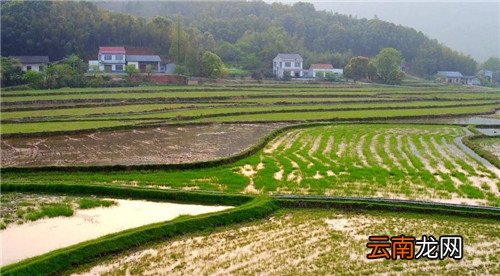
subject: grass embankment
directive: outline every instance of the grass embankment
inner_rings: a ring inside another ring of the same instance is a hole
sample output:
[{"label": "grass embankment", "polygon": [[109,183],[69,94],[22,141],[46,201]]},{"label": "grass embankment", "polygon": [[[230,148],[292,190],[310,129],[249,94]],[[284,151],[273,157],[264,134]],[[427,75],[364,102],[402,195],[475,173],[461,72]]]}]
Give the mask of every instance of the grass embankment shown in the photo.
[{"label": "grass embankment", "polygon": [[328,87],[316,86],[297,86],[285,84],[281,86],[271,85],[239,87],[233,86],[193,87],[168,87],[104,89],[71,89],[48,91],[19,91],[2,93],[2,135],[17,134],[69,132],[83,130],[88,131],[111,128],[129,128],[147,124],[167,123],[172,124],[202,122],[281,121],[345,120],[397,117],[443,116],[486,113],[500,107],[500,93],[496,90],[475,91],[467,88],[446,86],[426,87],[403,87],[375,86],[357,87],[335,86]]},{"label": "grass embankment", "polygon": [[[499,205],[499,181],[494,173],[456,146],[453,140],[464,135],[462,128],[450,126],[361,124],[357,125],[341,124],[287,129],[291,130],[277,137],[263,149],[256,146],[242,155],[216,161],[190,164],[128,167],[113,166],[107,167],[80,167],[56,168],[5,169],[3,173],[3,183],[53,183],[57,184],[86,183],[121,185],[157,186],[178,189],[214,190],[224,192],[272,194],[280,193],[315,194],[400,198],[478,204]],[[264,145],[269,139],[264,139],[259,145]]]},{"label": "grass embankment", "polygon": [[469,125],[468,129],[475,135],[463,138],[463,143],[480,155],[482,157],[486,159],[495,166],[500,169],[500,136],[489,136],[485,135],[475,128]]}]

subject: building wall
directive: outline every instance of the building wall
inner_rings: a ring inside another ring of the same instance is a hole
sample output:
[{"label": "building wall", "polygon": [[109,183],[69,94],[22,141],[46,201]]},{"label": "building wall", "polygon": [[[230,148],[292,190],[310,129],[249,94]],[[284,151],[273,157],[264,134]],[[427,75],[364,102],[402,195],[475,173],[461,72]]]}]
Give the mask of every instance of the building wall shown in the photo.
[{"label": "building wall", "polygon": [[21,70],[24,71],[34,71],[39,72],[42,70],[39,68],[43,68],[42,69],[47,66],[44,64],[22,64],[21,66]]},{"label": "building wall", "polygon": [[[297,70],[301,77],[303,76],[303,72],[301,71],[303,67],[303,61],[298,61],[296,64],[295,60],[288,60],[276,59],[276,57],[273,61],[273,74],[277,76],[278,78],[282,78],[283,76],[285,71],[289,71],[294,73],[296,72],[292,70]],[[286,64],[289,62],[291,64]]]},{"label": "building wall", "polygon": [[313,69],[309,70],[309,75],[313,77],[316,77],[316,73],[319,72],[324,72],[322,73],[330,72],[339,76],[342,76],[343,74],[343,69]]}]

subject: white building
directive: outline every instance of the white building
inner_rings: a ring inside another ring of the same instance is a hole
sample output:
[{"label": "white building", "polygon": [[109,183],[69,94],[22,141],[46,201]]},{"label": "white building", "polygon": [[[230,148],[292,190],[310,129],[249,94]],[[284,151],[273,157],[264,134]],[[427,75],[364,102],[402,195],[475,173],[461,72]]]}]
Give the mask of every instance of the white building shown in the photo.
[{"label": "white building", "polygon": [[320,77],[326,77],[326,73],[332,73],[338,77],[341,77],[343,74],[343,69],[336,69],[330,64],[312,64],[309,69],[309,70],[308,76],[313,78]]},{"label": "white building", "polygon": [[21,67],[22,71],[34,71],[38,72],[41,71],[48,65],[49,61],[49,57],[47,56],[10,56],[10,58],[16,59],[21,63]]},{"label": "white building", "polygon": [[283,77],[285,72],[289,73],[291,77],[303,77],[305,73],[303,69],[303,58],[298,54],[283,54],[279,53],[273,60],[273,74],[279,78]]},{"label": "white building", "polygon": [[109,73],[112,72],[124,72],[126,63],[125,54],[125,47],[99,47],[98,58],[97,60],[89,60],[89,71],[94,71],[96,66],[99,71],[104,71]]}]

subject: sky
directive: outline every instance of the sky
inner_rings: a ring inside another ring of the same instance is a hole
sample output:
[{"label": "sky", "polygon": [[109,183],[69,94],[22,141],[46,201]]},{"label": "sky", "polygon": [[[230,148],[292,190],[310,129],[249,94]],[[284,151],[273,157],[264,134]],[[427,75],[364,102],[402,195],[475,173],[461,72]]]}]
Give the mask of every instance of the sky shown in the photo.
[{"label": "sky", "polygon": [[[347,1],[343,0],[315,1],[308,1],[304,0],[301,2],[310,2],[314,4],[317,10],[324,10],[353,15],[362,18],[372,19],[376,15],[379,19],[410,27],[422,32],[428,36],[437,40],[455,50],[470,55],[478,61],[483,62],[491,56],[500,57],[500,0],[485,2],[466,2],[436,1],[430,2],[418,1],[388,1],[380,2],[363,0]],[[298,1],[265,1],[272,2],[292,3]]]}]

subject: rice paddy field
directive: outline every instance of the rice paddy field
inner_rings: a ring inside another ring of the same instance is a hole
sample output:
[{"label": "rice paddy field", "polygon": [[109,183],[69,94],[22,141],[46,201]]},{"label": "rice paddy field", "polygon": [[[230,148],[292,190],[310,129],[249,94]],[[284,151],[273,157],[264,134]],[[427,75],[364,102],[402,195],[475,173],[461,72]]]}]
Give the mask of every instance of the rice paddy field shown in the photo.
[{"label": "rice paddy field", "polygon": [[[270,218],[237,226],[225,228],[210,234],[201,234],[190,235],[118,255],[76,271],[74,275],[138,275],[149,274],[188,275],[252,275],[259,274],[282,275],[313,274],[317,275],[334,274],[386,274],[467,274],[473,272],[484,275],[494,275],[500,273],[499,259],[500,233],[500,224],[491,221],[471,218],[459,219],[436,215],[428,215],[400,214],[388,212],[367,212],[361,213],[330,210],[293,210],[283,209],[274,214]],[[462,233],[466,245],[462,261],[448,260],[439,261],[422,259],[411,261],[368,260],[364,257],[371,251],[366,247],[368,235],[397,235],[405,233],[419,238],[430,233],[437,235],[444,235],[451,232]]]},{"label": "rice paddy field", "polygon": [[500,103],[500,94],[498,90],[481,88],[439,86],[417,87],[363,86],[321,86],[293,84],[284,85],[238,86],[231,85],[198,87],[180,86],[137,87],[133,88],[77,89],[10,91],[2,92],[1,115],[2,135],[88,130],[92,129],[129,128],[160,124],[177,124],[182,123],[286,121],[295,122],[325,120],[343,120],[397,118],[401,117],[462,115],[484,113],[493,113]]},{"label": "rice paddy field", "polygon": [[[9,191],[0,198],[9,211],[8,223],[3,217],[3,226],[28,221],[24,214],[27,209],[35,212],[47,205],[60,204],[77,207],[79,201],[114,196],[119,197],[234,206],[231,210],[196,216],[188,216],[117,233],[7,266],[6,275],[21,271],[39,274],[81,273],[93,275],[121,275],[166,274],[170,275],[313,274],[499,274],[500,216],[500,197],[499,138],[487,136],[499,132],[500,89],[439,85],[417,86],[329,85],[283,83],[262,85],[159,86],[126,88],[7,91],[1,94],[2,184]],[[431,260],[397,261],[367,260],[368,235],[397,235],[402,234],[415,236],[456,234],[464,237],[464,258],[460,260]],[[280,206],[283,195],[303,208],[305,197],[343,202],[313,209]],[[483,130],[462,122],[476,122],[490,124]]]}]

